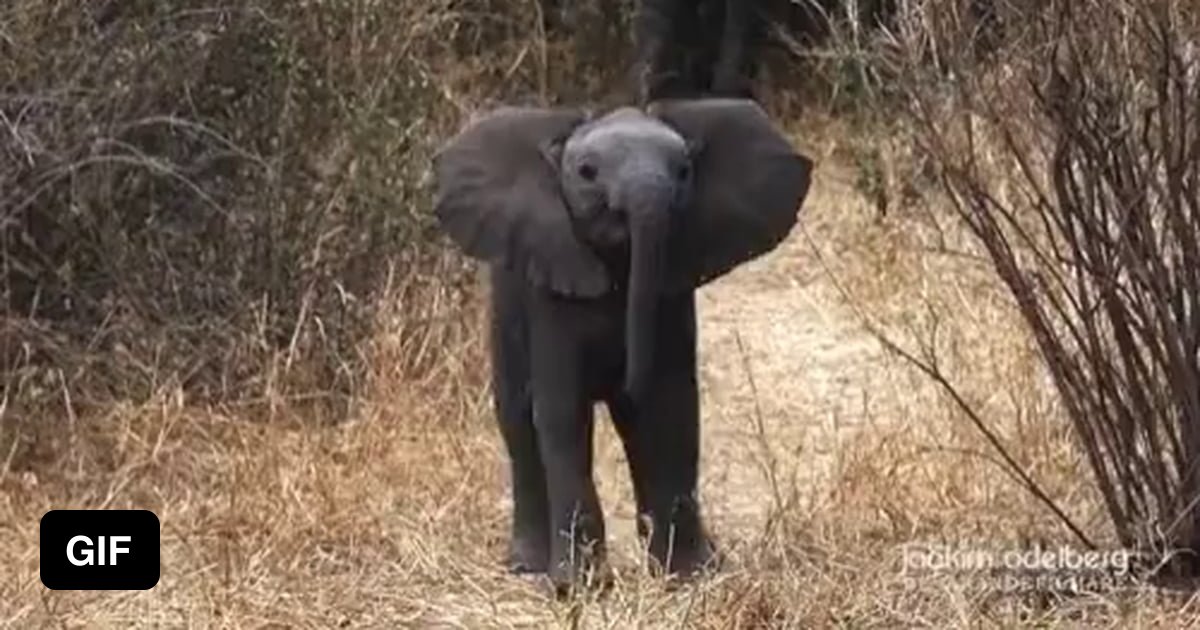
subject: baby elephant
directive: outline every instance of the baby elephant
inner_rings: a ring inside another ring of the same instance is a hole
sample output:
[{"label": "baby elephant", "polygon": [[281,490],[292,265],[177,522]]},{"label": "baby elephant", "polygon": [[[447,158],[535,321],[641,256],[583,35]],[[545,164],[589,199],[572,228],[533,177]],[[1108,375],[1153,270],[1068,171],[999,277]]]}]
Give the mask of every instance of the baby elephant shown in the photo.
[{"label": "baby elephant", "polygon": [[583,570],[603,558],[604,523],[591,473],[594,402],[606,403],[627,455],[640,518],[639,529],[653,558],[670,573],[690,574],[708,563],[714,551],[702,527],[696,493],[699,441],[694,292],[696,288],[778,245],[794,224],[808,188],[812,163],[793,149],[754,101],[716,99],[654,102],[645,110],[622,108],[597,118],[568,109],[503,108],[472,123],[435,157],[436,213],[442,226],[466,253],[491,264],[492,363],[496,413],[510,457],[514,506],[509,568],[517,572],[547,572],[559,588],[573,585]]}]

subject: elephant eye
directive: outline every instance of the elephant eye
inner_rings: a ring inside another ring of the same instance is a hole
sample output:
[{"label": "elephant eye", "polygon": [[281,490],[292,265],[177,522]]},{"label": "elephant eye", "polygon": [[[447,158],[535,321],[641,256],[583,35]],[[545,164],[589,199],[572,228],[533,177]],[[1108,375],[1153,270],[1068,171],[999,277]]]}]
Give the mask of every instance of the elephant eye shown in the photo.
[{"label": "elephant eye", "polygon": [[690,164],[685,163],[677,168],[676,174],[676,178],[680,181],[686,181],[690,177],[691,173],[691,168]]},{"label": "elephant eye", "polygon": [[578,166],[578,174],[585,180],[590,182],[595,180],[598,173],[596,167],[590,164],[584,164]]}]

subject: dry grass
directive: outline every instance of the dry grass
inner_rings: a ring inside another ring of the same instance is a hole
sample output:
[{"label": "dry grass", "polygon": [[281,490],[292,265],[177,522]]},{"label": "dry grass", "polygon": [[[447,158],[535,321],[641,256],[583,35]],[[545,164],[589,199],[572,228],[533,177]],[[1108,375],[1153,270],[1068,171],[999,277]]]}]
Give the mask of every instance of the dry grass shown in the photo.
[{"label": "dry grass", "polygon": [[[1147,591],[1064,598],[1003,598],[946,573],[907,584],[901,565],[904,544],[919,541],[1005,549],[1067,540],[1054,520],[983,457],[980,441],[932,386],[880,350],[862,329],[833,278],[888,330],[902,337],[914,312],[942,318],[950,371],[984,412],[1003,420],[1006,438],[1032,472],[1081,518],[1101,518],[1081,463],[1057,418],[1058,412],[1010,305],[976,261],[927,248],[936,232],[920,214],[904,213],[881,223],[856,189],[846,132],[836,121],[816,121],[795,130],[798,141],[821,159],[820,171],[804,224],[780,250],[706,289],[702,297],[705,440],[703,493],[712,528],[732,557],[725,570],[689,585],[670,589],[639,564],[620,449],[607,426],[598,436],[598,475],[610,520],[618,580],[612,592],[556,603],[541,584],[505,575],[500,569],[508,510],[504,460],[483,381],[480,311],[472,303],[460,308],[463,317],[443,321],[433,376],[418,382],[404,376],[397,358],[414,354],[396,318],[384,318],[372,344],[377,363],[351,422],[317,427],[282,406],[272,421],[250,421],[233,411],[196,408],[176,389],[163,389],[143,405],[113,404],[89,416],[67,420],[56,460],[30,470],[5,469],[0,480],[0,553],[12,560],[0,583],[0,625],[76,627],[686,627],[1107,626],[1184,627],[1197,615],[1195,602]],[[103,506],[152,508],[163,522],[163,579],[152,591],[132,593],[48,592],[37,582],[37,521],[47,508]]]}]

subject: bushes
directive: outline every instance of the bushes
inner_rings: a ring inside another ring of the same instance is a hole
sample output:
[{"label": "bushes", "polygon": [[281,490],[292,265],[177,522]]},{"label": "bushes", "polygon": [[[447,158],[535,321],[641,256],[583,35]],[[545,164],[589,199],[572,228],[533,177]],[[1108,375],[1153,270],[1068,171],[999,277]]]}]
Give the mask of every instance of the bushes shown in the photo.
[{"label": "bushes", "polygon": [[464,271],[444,258],[428,217],[424,179],[430,153],[468,110],[455,99],[468,81],[506,65],[509,91],[529,91],[534,73],[529,64],[512,65],[513,33],[524,26],[521,12],[487,14],[482,2],[324,3],[262,2],[215,9],[210,3],[137,1],[77,3],[54,0],[22,0],[0,13],[0,245],[3,253],[3,375],[10,400],[58,399],[61,388],[140,399],[165,383],[178,382],[195,396],[211,400],[254,399],[269,394],[347,395],[362,376],[364,335],[368,335],[390,278],[415,286]]},{"label": "bushes", "polygon": [[1195,554],[1200,552],[1200,320],[1200,257],[1200,12],[1179,2],[1071,1],[1044,3],[1000,3],[999,20],[1008,28],[998,53],[982,64],[973,53],[978,31],[955,19],[956,3],[906,3],[887,72],[896,78],[919,144],[936,164],[942,188],[991,260],[1031,330],[1100,490],[1119,544],[1173,558],[1167,566],[1194,575],[1200,570]]}]

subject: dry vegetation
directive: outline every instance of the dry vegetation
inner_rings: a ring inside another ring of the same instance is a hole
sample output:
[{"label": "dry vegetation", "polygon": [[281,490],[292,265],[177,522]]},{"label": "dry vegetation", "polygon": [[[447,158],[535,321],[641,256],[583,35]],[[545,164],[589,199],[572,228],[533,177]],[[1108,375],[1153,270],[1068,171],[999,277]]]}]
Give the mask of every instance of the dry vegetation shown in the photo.
[{"label": "dry vegetation", "polygon": [[[904,549],[915,542],[999,550],[1078,544],[1060,521],[1012,476],[958,404],[917,368],[885,350],[877,336],[928,357],[1028,476],[1103,547],[1119,540],[1025,320],[979,244],[936,184],[942,171],[899,119],[880,116],[860,38],[806,59],[820,79],[799,84],[795,58],[778,52],[765,89],[767,107],[819,166],[802,225],[780,249],[701,292],[704,455],[701,492],[711,527],[731,559],[721,572],[686,585],[664,585],[640,564],[620,446],[606,426],[597,437],[598,482],[610,521],[617,581],[612,591],[555,602],[541,584],[504,575],[499,561],[509,526],[504,453],[491,421],[479,292],[473,273],[430,232],[425,170],[431,149],[471,111],[497,101],[615,101],[621,27],[596,28],[595,3],[585,3],[574,36],[546,35],[534,1],[251,2],[234,11],[201,3],[16,1],[0,9],[0,205],[6,306],[0,324],[4,393],[0,411],[0,627],[847,627],[964,626],[1183,627],[1200,623],[1200,604],[1189,595],[1144,586],[1095,593],[1002,595],[951,571],[905,576]],[[163,523],[163,578],[147,593],[49,592],[38,581],[37,521],[48,508],[151,508]],[[1003,184],[1016,176],[1008,164],[988,163],[988,175]]]},{"label": "dry vegetation", "polygon": [[[1200,65],[1196,47],[1200,18],[1194,7],[1168,3],[1052,2],[1039,9],[1000,3],[993,22],[1006,33],[987,50],[960,36],[970,29],[934,29],[928,25],[948,16],[909,4],[897,19],[896,67],[919,147],[930,155],[953,208],[982,247],[1012,297],[1033,337],[1091,469],[1120,545],[1141,550],[1175,574],[1196,574],[1199,443],[1195,437],[1200,418],[1200,324],[1194,307],[1200,226]],[[1075,523],[998,447],[1007,470],[1039,495],[1085,547],[1097,547],[1094,534]],[[936,380],[940,378],[934,357],[916,361]],[[960,35],[937,44],[927,34]]]}]

